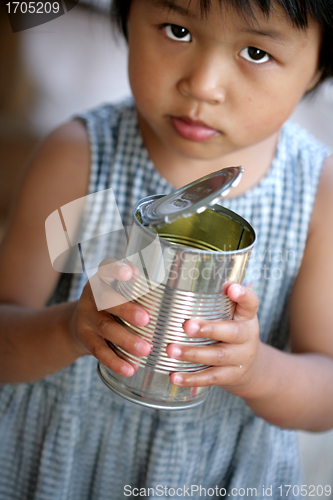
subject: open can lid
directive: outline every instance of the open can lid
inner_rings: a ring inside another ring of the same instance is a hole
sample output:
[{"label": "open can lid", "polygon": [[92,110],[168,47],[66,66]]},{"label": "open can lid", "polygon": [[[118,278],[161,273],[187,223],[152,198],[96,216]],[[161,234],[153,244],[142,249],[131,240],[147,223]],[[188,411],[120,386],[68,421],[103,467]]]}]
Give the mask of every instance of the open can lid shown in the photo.
[{"label": "open can lid", "polygon": [[141,207],[140,213],[143,225],[158,226],[173,222],[181,217],[187,217],[195,213],[200,213],[204,211],[209,207],[217,203],[230,192],[231,188],[239,184],[244,169],[240,166],[225,168],[203,177],[167,195],[161,197],[151,203]]}]

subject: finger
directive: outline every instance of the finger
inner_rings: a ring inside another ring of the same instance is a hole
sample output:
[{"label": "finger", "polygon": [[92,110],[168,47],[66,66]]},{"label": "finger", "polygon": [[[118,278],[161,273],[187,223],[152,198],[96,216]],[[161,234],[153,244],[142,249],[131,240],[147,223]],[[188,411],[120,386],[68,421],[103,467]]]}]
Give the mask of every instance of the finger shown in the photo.
[{"label": "finger", "polygon": [[109,284],[113,283],[115,280],[126,281],[130,280],[133,276],[133,267],[121,260],[116,260],[111,258],[103,259],[98,268],[98,274],[100,278],[104,283]]},{"label": "finger", "polygon": [[187,320],[183,325],[184,332],[191,337],[198,338],[208,338],[220,342],[236,344],[241,344],[246,341],[247,337],[248,325],[244,324],[243,322],[230,320],[226,321],[209,321],[205,320],[195,319],[193,320]]},{"label": "finger", "polygon": [[104,339],[117,345],[126,351],[136,356],[147,356],[151,351],[152,346],[149,342],[130,332],[113,318],[113,317],[106,313],[98,313],[98,316],[92,317],[89,323],[90,328],[97,334]]},{"label": "finger", "polygon": [[233,345],[222,343],[218,343],[214,345],[202,347],[193,347],[176,344],[169,344],[166,349],[168,356],[174,359],[188,362],[201,364],[209,366],[219,366],[236,365],[241,354],[238,349],[235,353],[235,349]]},{"label": "finger", "polygon": [[149,323],[150,317],[148,312],[134,303],[130,302],[127,302],[121,305],[105,310],[109,313],[122,319],[126,321],[132,325],[141,327],[145,326]]},{"label": "finger", "polygon": [[103,320],[98,324],[99,328],[98,333],[104,338],[124,349],[126,351],[136,356],[147,356],[151,352],[152,346],[148,341],[130,332],[123,326],[111,317]]},{"label": "finger", "polygon": [[122,376],[129,377],[133,375],[136,370],[132,365],[116,355],[113,351],[108,345],[105,340],[93,331],[86,332],[85,344],[91,354],[92,355],[108,368],[114,372]]},{"label": "finger", "polygon": [[237,321],[251,319],[255,316],[258,310],[259,301],[257,295],[251,290],[239,284],[234,283],[230,283],[226,288],[225,292],[232,301],[236,303],[236,306],[234,314],[234,321]]},{"label": "finger", "polygon": [[222,385],[226,387],[235,383],[235,381],[239,381],[243,374],[243,369],[238,366],[227,366],[225,367],[213,367],[199,372],[193,373],[178,372],[170,374],[170,380],[174,385],[184,387],[201,387],[217,385]]}]

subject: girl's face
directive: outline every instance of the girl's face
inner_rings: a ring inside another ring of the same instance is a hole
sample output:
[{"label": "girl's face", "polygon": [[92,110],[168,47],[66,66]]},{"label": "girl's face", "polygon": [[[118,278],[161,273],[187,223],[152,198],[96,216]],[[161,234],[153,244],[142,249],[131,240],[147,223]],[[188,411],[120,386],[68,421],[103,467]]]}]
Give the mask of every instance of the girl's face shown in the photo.
[{"label": "girl's face", "polygon": [[168,6],[160,0],[133,0],[128,18],[129,77],[138,112],[139,122],[147,148],[160,147],[189,158],[205,160],[216,158],[260,142],[277,132],[306,92],[314,86],[319,76],[317,69],[320,44],[320,32],[316,23],[311,23],[306,31],[293,27],[281,7],[276,7],[267,20],[259,10],[255,12],[255,20],[239,14],[232,8],[213,1],[207,18],[202,18],[198,0],[177,0]]}]

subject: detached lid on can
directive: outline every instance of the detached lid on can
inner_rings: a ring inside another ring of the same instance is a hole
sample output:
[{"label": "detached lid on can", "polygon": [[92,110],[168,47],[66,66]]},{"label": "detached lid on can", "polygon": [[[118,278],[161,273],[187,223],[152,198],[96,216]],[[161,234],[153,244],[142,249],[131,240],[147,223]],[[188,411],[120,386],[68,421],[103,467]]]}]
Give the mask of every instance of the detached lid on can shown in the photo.
[{"label": "detached lid on can", "polygon": [[162,196],[152,203],[144,205],[140,208],[140,213],[143,225],[158,226],[173,222],[181,217],[187,217],[195,213],[200,213],[204,211],[209,207],[217,203],[230,192],[231,188],[237,186],[244,170],[241,166],[225,168],[201,178],[175,191],[168,195]]}]

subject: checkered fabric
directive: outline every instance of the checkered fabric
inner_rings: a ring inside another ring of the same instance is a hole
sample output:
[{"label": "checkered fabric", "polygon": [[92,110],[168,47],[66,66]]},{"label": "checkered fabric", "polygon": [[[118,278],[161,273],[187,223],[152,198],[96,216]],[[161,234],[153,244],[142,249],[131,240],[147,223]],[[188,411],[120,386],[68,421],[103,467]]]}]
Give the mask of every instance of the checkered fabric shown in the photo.
[{"label": "checkered fabric", "polygon": [[[266,498],[262,488],[272,486],[272,498],[280,499],[278,485],[299,484],[300,472],[297,441],[294,432],[278,428],[255,416],[243,400],[215,387],[202,406],[184,411],[159,411],[136,405],[117,396],[101,382],[96,372],[96,358],[85,356],[63,370],[35,383],[2,386],[0,390],[0,500],[117,500],[136,495],[134,488],[147,488],[146,493],[155,498],[167,498],[164,488],[184,488],[173,495],[180,499],[191,485],[216,489],[214,494],[192,489],[192,498],[219,498],[216,488],[226,488],[229,494],[233,488],[257,488],[257,498]],[[288,122],[282,128],[275,157],[269,170],[259,184],[242,196],[224,201],[224,205],[238,213],[250,222],[256,230],[257,240],[244,282],[258,294],[260,301],[259,318],[262,340],[281,349],[286,349],[288,336],[287,306],[289,294],[302,259],[319,178],[328,150],[300,127]],[[155,169],[147,154],[139,130],[134,106],[131,100],[117,105],[105,105],[79,116],[86,125],[90,139],[91,157],[90,193],[113,189],[124,226],[131,225],[132,208],[139,199],[152,194],[172,192],[173,188]],[[112,230],[112,204],[106,191],[93,199],[90,213],[82,232],[82,252],[86,268],[91,270],[112,251],[116,257],[122,236]],[[87,279],[85,274],[62,274],[51,303],[78,298]],[[232,498],[244,498],[242,490]]]}]

